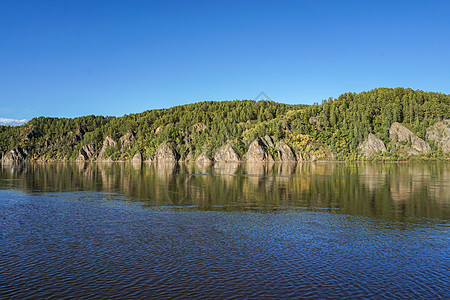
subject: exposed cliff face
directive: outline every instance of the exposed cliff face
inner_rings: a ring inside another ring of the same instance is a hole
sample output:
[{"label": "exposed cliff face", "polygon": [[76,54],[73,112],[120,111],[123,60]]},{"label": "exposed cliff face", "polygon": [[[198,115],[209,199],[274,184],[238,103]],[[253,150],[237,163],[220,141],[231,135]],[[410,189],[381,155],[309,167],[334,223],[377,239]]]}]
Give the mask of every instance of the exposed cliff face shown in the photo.
[{"label": "exposed cliff face", "polygon": [[237,162],[241,160],[232,147],[229,143],[226,144],[218,149],[213,158],[215,162]]},{"label": "exposed cliff face", "polygon": [[135,141],[135,137],[133,133],[129,131],[125,135],[120,138],[121,150],[121,152],[125,152],[123,151],[127,149],[127,148],[131,148],[133,145]]},{"label": "exposed cliff face", "polygon": [[377,157],[379,152],[386,152],[387,150],[385,145],[383,141],[382,141],[372,134],[369,134],[367,138],[364,142],[359,145],[358,149],[362,152],[365,157]]},{"label": "exposed cliff face", "polygon": [[275,146],[276,151],[277,149],[278,155],[278,161],[287,162],[294,162],[297,160],[295,155],[291,148],[282,141],[278,141]]},{"label": "exposed cliff face", "polygon": [[275,160],[274,159],[271,154],[268,153],[268,146],[259,138],[256,139],[256,140],[251,143],[247,152],[246,157],[246,161],[249,162],[272,162]]},{"label": "exposed cliff face", "polygon": [[98,156],[98,160],[101,160],[105,158],[105,153],[110,147],[114,147],[116,146],[116,142],[109,136],[106,136],[103,142],[102,148]]},{"label": "exposed cliff face", "polygon": [[163,143],[158,147],[156,151],[154,160],[152,161],[161,162],[167,162],[174,163],[178,161],[180,157],[174,146],[168,143]]},{"label": "exposed cliff face", "polygon": [[274,143],[272,137],[268,136],[270,135],[265,135],[262,139],[265,145],[268,147],[274,148]]},{"label": "exposed cliff face", "polygon": [[95,149],[93,145],[94,144],[88,144],[84,146],[80,149],[79,154],[76,160],[77,161],[86,161],[95,159]]},{"label": "exposed cliff face", "polygon": [[195,161],[196,163],[203,164],[208,164],[212,163],[212,159],[204,152],[200,154]]},{"label": "exposed cliff face", "polygon": [[[396,150],[402,149],[407,151],[408,155],[417,155],[421,153],[428,153],[431,149],[430,147],[425,141],[418,137],[407,128],[400,123],[394,122],[391,127],[389,131],[390,138]],[[406,142],[406,147],[401,143],[405,144]]]},{"label": "exposed cliff face", "polygon": [[140,152],[139,151],[133,156],[132,163],[135,164],[141,164],[142,162],[142,156]]},{"label": "exposed cliff face", "polygon": [[429,141],[433,141],[436,145],[439,149],[440,148],[443,153],[450,153],[450,119],[446,120],[440,121],[434,125],[427,128],[426,135],[426,139]]},{"label": "exposed cliff face", "polygon": [[21,163],[26,160],[27,155],[27,151],[19,147],[17,147],[7,152],[2,156],[1,161],[3,165],[11,165]]}]

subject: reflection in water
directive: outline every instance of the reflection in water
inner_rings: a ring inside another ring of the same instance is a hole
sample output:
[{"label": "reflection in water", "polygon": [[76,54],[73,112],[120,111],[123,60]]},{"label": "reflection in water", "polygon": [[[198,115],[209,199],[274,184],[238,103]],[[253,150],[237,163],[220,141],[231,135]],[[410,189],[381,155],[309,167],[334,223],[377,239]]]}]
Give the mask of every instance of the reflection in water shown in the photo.
[{"label": "reflection in water", "polygon": [[325,299],[348,298],[381,299],[448,299],[448,220],[450,192],[450,165],[429,163],[393,164],[360,163],[250,164],[197,165],[183,164],[134,165],[130,163],[104,163],[100,164],[33,164],[0,168],[0,299],[84,298],[119,299],[165,298],[170,299],[220,299],[224,298],[253,299]]},{"label": "reflection in water", "polygon": [[211,165],[181,164],[135,165],[128,163],[84,163],[80,164],[32,164],[10,167],[2,167],[0,188],[17,188],[30,193],[43,192],[97,191],[118,193],[147,205],[193,207],[203,210],[249,210],[270,211],[296,207],[319,208],[355,215],[373,216],[396,220],[403,220],[409,217],[416,217],[446,219],[449,215],[450,183],[450,165],[441,163],[410,163],[406,164],[388,163],[338,163],[270,164],[219,164]]}]

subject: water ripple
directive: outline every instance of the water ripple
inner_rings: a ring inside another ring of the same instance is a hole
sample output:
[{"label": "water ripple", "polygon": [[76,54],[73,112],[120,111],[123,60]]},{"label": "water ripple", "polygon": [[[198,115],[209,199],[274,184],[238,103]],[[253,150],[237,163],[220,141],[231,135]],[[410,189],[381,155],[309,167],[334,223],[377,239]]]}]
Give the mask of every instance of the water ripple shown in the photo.
[{"label": "water ripple", "polygon": [[248,212],[224,212],[170,209],[145,209],[122,202],[119,196],[115,203],[105,203],[100,195],[89,193],[82,195],[90,201],[78,201],[79,193],[66,193],[60,198],[40,196],[29,196],[19,193],[0,191],[1,236],[0,245],[0,298],[90,298],[94,299],[117,298],[219,298],[230,299],[253,298],[414,298],[421,299],[448,298],[448,239],[448,226],[427,226],[407,227],[368,218],[300,210],[288,210],[282,213],[264,214]]}]

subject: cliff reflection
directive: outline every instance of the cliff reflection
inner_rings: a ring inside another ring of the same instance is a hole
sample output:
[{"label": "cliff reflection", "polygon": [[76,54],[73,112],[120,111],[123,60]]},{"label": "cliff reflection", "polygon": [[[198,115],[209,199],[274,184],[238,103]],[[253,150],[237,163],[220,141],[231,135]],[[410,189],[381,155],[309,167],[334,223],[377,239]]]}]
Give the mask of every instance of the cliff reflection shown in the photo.
[{"label": "cliff reflection", "polygon": [[2,167],[0,175],[0,189],[18,189],[31,193],[55,192],[93,191],[119,193],[133,201],[138,200],[144,205],[172,206],[191,207],[204,210],[277,210],[289,208],[320,208],[349,214],[395,219],[405,219],[409,217],[418,217],[447,219],[449,215],[450,199],[450,165],[441,163],[378,164],[372,163],[317,163],[281,164],[277,163],[265,164],[222,164],[208,165],[184,164],[134,165],[130,163],[113,163],[83,164],[27,164],[19,166]]}]

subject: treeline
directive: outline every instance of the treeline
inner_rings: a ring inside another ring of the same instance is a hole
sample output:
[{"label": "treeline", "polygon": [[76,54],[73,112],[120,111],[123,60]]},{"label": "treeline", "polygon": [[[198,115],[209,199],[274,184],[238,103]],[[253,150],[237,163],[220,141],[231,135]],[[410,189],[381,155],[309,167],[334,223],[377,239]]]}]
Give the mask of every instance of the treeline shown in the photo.
[{"label": "treeline", "polygon": [[[0,126],[0,154],[19,146],[26,151],[29,159],[64,160],[75,160],[81,148],[85,145],[91,144],[99,152],[106,137],[110,137],[118,143],[109,149],[105,156],[115,160],[129,160],[138,150],[145,160],[151,158],[159,145],[165,142],[173,144],[182,158],[190,157],[194,158],[204,152],[210,154],[225,143],[230,143],[239,155],[243,156],[254,139],[268,134],[276,141],[282,139],[291,145],[297,142],[295,138],[312,140],[315,145],[327,146],[338,160],[353,160],[359,158],[358,145],[372,132],[387,144],[389,139],[389,128],[393,122],[403,123],[421,138],[425,138],[425,129],[440,120],[450,118],[450,95],[399,88],[394,89],[380,88],[358,94],[352,93],[343,94],[336,99],[328,99],[321,104],[307,105],[290,105],[269,101],[244,101],[203,102],[164,109],[152,110],[120,117],[87,116],[73,119],[65,118],[35,118],[20,127]],[[122,148],[120,137],[131,134],[133,142]]]},{"label": "treeline", "polygon": [[330,147],[339,159],[358,159],[357,146],[366,138],[369,133],[373,133],[387,144],[389,143],[389,129],[393,122],[402,123],[421,138],[425,139],[426,129],[438,121],[450,118],[450,95],[431,92],[416,91],[411,89],[397,88],[378,88],[368,92],[358,93],[348,93],[341,95],[336,99],[328,99],[320,105],[315,104],[307,107],[289,120],[295,131],[306,132],[315,139]]}]

